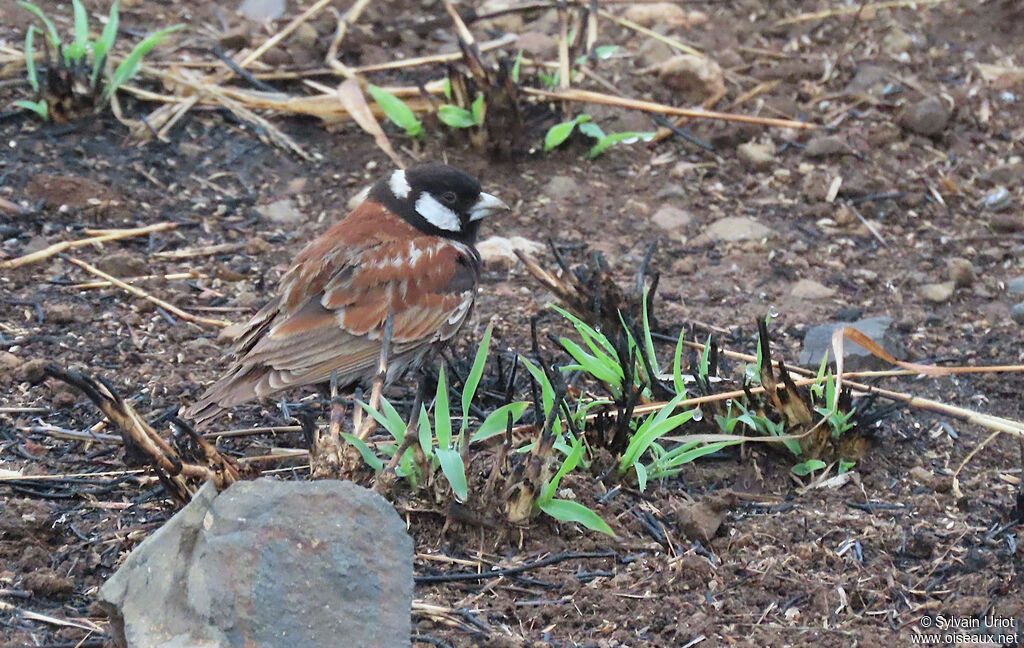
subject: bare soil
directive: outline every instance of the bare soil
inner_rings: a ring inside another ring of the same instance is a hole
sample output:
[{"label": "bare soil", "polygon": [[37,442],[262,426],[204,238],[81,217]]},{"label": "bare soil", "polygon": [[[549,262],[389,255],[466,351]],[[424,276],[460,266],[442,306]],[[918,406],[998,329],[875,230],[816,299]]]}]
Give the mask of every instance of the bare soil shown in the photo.
[{"label": "bare soil", "polygon": [[[494,160],[432,123],[422,144],[391,134],[417,160],[445,159],[476,175],[516,210],[483,233],[576,244],[601,252],[625,286],[653,239],[660,243],[651,265],[660,272],[659,327],[670,334],[685,325],[699,341],[712,331],[724,346],[752,353],[756,318],[773,311],[777,351],[793,362],[809,325],[888,314],[910,360],[961,365],[1020,364],[1024,346],[1005,284],[1024,270],[1024,82],[987,81],[977,64],[1024,65],[1024,21],[1019,3],[951,1],[776,25],[778,20],[823,7],[814,2],[684,2],[709,17],[703,26],[665,30],[708,53],[726,72],[727,94],[715,108],[829,124],[842,145],[819,157],[806,147],[814,134],[704,121],[688,126],[713,152],[682,138],[615,148],[591,162],[579,140],[555,151]],[[424,644],[460,646],[882,646],[916,631],[922,614],[1008,616],[1024,627],[1024,537],[1020,442],[1005,434],[988,444],[960,474],[962,498],[951,489],[953,471],[990,433],[985,429],[898,406],[869,431],[873,444],[844,488],[805,489],[789,472],[792,457],[758,447],[705,460],[643,494],[627,486],[612,495],[581,476],[568,485],[615,527],[615,540],[543,517],[520,529],[445,522],[445,507],[431,502],[399,501],[417,544],[417,575],[511,567],[565,552],[588,553],[498,579],[418,585],[417,598],[448,613],[414,612],[415,633]],[[102,646],[106,621],[90,608],[96,590],[132,548],[175,512],[153,478],[125,470],[119,444],[81,438],[102,416],[82,396],[55,382],[33,382],[37,358],[105,376],[148,417],[192,401],[225,365],[215,328],[190,324],[116,290],[73,287],[92,278],[59,256],[0,274],[0,401],[0,426],[0,646]],[[109,112],[63,124],[43,124],[21,112],[0,115],[0,197],[31,209],[27,216],[0,211],[1,260],[82,236],[82,230],[175,222],[177,229],[70,253],[118,276],[196,271],[197,279],[144,281],[146,290],[195,314],[238,321],[264,303],[295,252],[344,213],[350,196],[391,167],[388,158],[355,126],[328,129],[312,119],[268,117],[318,159],[309,162],[269,145],[224,111],[191,111],[162,140],[136,144]],[[444,17],[440,2],[372,3],[343,49],[346,63],[363,64],[429,54],[453,46],[448,24],[425,32],[413,28],[423,16]],[[496,345],[506,351],[529,347],[529,319],[539,312],[542,331],[557,324],[544,305],[550,300],[517,265],[490,266],[457,356],[476,344],[485,325],[494,321]],[[121,26],[140,33],[180,21],[190,25],[179,50],[161,49],[153,60],[205,57],[211,31],[233,30],[241,20],[214,2],[174,3],[125,1]],[[927,379],[884,378],[877,384],[1010,418],[1024,418],[1019,373]],[[659,46],[627,29],[604,23],[601,42],[624,46],[599,72],[623,94],[682,106],[683,101],[643,68],[657,60]],[[319,66],[335,24],[324,17],[313,22],[315,37],[288,40],[264,59],[286,68]],[[905,109],[929,95],[952,107],[948,125],[930,137],[901,127]],[[225,452],[252,457],[304,445],[300,433],[284,432],[221,440]],[[770,237],[731,243],[710,240],[706,227],[727,216],[746,216],[770,228]],[[595,107],[587,110],[608,132],[654,128],[643,114]],[[29,17],[12,3],[0,7],[0,40],[18,48]],[[965,259],[973,271],[946,299],[929,300],[922,286],[949,281],[951,258]],[[287,424],[277,407],[253,405],[239,410],[229,427]],[[751,140],[770,145],[775,155],[761,168],[743,162],[736,147]],[[665,204],[688,211],[690,223],[666,232],[651,221]],[[371,78],[376,83],[425,81],[441,74],[435,66]],[[291,200],[301,216],[277,223],[256,210],[277,200]],[[160,252],[236,243],[226,252],[175,260]],[[835,290],[830,297],[811,299],[790,294],[801,278]],[[558,34],[549,13],[534,11],[519,30]],[[6,73],[0,87],[4,105],[25,96],[25,84]],[[266,463],[287,478],[307,478],[295,460]],[[562,198],[547,191],[553,176],[566,176],[576,187]],[[125,98],[125,112],[138,120],[156,106]],[[66,29],[70,11],[46,0],[39,4]],[[538,143],[550,121],[539,120],[522,136]],[[1008,194],[1001,210],[986,202],[1002,186]],[[825,200],[836,177],[843,179],[833,202]],[[302,86],[282,81],[278,87],[297,95]]]}]

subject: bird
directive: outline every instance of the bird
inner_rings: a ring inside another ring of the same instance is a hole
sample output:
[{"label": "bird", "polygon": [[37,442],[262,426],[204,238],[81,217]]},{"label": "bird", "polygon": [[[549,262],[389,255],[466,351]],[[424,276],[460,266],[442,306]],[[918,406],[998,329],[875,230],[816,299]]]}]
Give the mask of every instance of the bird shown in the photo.
[{"label": "bird", "polygon": [[367,387],[376,375],[387,327],[391,333],[388,348],[386,383],[390,383],[409,370],[420,366],[430,352],[454,338],[468,317],[474,304],[483,264],[475,245],[483,219],[510,208],[495,195],[483,192],[479,180],[447,164],[435,163],[395,170],[374,183],[362,203],[309,244],[298,255],[282,277],[274,297],[248,321],[231,327],[227,335],[235,338],[232,364],[183,415],[201,429],[230,408],[296,387],[324,384],[336,377],[339,388]]}]

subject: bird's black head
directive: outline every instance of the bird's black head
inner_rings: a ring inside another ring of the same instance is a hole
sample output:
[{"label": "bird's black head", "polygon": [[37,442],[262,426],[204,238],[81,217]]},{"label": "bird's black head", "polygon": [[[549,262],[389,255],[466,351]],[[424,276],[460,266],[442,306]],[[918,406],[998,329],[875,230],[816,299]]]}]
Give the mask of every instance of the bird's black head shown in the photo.
[{"label": "bird's black head", "polygon": [[397,171],[375,183],[368,198],[377,201],[424,233],[449,238],[470,244],[475,243],[481,220],[494,212],[510,209],[502,201],[492,195],[482,192],[480,183],[473,177],[455,168],[441,164],[430,164]]}]

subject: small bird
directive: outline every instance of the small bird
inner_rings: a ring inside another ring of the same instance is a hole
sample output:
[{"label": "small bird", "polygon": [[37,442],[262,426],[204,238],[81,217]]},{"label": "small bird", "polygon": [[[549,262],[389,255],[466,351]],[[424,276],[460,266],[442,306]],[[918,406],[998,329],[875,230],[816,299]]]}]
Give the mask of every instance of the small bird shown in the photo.
[{"label": "small bird", "polygon": [[184,413],[202,427],[229,408],[294,387],[325,383],[337,372],[339,387],[368,386],[377,373],[387,320],[391,319],[387,382],[420,365],[429,351],[454,337],[465,321],[474,303],[482,262],[475,245],[482,218],[510,208],[497,197],[483,192],[478,180],[448,165],[430,164],[393,172],[373,185],[363,203],[305,247],[282,278],[276,297],[245,323],[230,332],[236,339],[233,366]]}]

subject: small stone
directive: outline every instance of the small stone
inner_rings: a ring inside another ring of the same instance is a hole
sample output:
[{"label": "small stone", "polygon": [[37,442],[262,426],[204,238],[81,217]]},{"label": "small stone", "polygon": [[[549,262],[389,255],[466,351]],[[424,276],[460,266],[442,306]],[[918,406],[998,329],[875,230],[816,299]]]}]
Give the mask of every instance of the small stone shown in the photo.
[{"label": "small stone", "polygon": [[645,39],[638,48],[637,53],[640,64],[645,68],[652,68],[660,65],[675,56],[675,51],[669,46],[662,41],[652,38]]},{"label": "small stone", "polygon": [[238,28],[222,34],[218,37],[217,41],[221,48],[227,51],[236,51],[248,46],[250,42],[249,30],[247,26],[242,26]]},{"label": "small stone", "polygon": [[282,16],[286,8],[286,0],[243,0],[237,12],[249,20],[260,23],[271,22]]},{"label": "small stone", "polygon": [[56,390],[51,399],[51,402],[55,410],[66,410],[72,408],[78,401],[78,397],[76,393],[67,388],[62,388]]},{"label": "small stone", "polygon": [[694,273],[697,268],[697,259],[688,255],[677,259],[672,263],[671,270],[674,274],[688,275]]},{"label": "small stone", "polygon": [[967,259],[959,258],[950,258],[947,263],[947,268],[949,275],[949,279],[953,281],[956,288],[966,288],[971,286],[976,281],[976,275],[973,266]]},{"label": "small stone", "polygon": [[31,592],[34,596],[44,598],[52,598],[60,600],[66,599],[73,592],[74,584],[71,578],[59,575],[48,567],[42,567],[27,573],[22,580],[22,587]]},{"label": "small stone", "polygon": [[151,274],[149,265],[140,257],[127,252],[115,252],[111,254],[106,255],[96,262],[96,267],[105,272],[118,278],[127,278]]},{"label": "small stone", "polygon": [[678,525],[682,532],[689,540],[706,543],[712,539],[717,533],[728,512],[727,510],[718,510],[710,503],[694,501],[680,504],[675,512],[678,517]]},{"label": "small stone", "polygon": [[46,377],[44,367],[47,361],[42,359],[34,359],[24,363],[21,367],[20,376],[21,380],[33,384],[37,384],[43,381]]},{"label": "small stone", "polygon": [[[812,327],[805,333],[802,348],[798,356],[798,363],[803,366],[818,366],[826,353],[831,354],[831,337],[836,330],[848,326],[858,330],[877,343],[885,350],[898,359],[906,359],[907,352],[898,333],[893,326],[893,317],[880,316],[853,321],[839,321]],[[856,343],[848,341],[844,345],[844,364],[848,370],[859,370],[888,368],[888,364],[872,355],[865,349]]]},{"label": "small stone", "polygon": [[76,322],[79,318],[75,308],[71,305],[64,302],[46,306],[45,312],[46,320],[56,324],[66,324]]},{"label": "small stone", "polygon": [[1012,307],[1010,310],[1010,315],[1014,322],[1024,325],[1024,302],[1020,302]]},{"label": "small stone", "polygon": [[882,40],[882,46],[885,51],[890,54],[900,54],[909,50],[914,44],[914,39],[901,29],[897,27],[891,30]]},{"label": "small stone", "polygon": [[315,47],[319,36],[315,28],[307,22],[304,22],[295,29],[291,38],[297,45],[307,49],[311,49]]},{"label": "small stone", "polygon": [[544,189],[544,194],[554,200],[565,200],[577,194],[579,188],[576,180],[568,176],[554,176],[549,180]]},{"label": "small stone", "polygon": [[655,27],[659,25],[669,25],[675,27],[690,28],[707,22],[707,15],[699,11],[686,11],[677,4],[664,2],[634,4],[624,12],[624,18],[645,27]]},{"label": "small stone", "polygon": [[544,244],[518,236],[507,237],[493,236],[475,245],[477,249],[489,270],[498,267],[508,267],[520,263],[515,251],[523,253],[528,256],[532,256],[541,253],[545,250]]},{"label": "small stone", "polygon": [[1010,212],[995,214],[990,218],[990,225],[993,231],[1001,233],[1012,233],[1020,231],[1024,231],[1024,216]]},{"label": "small stone", "polygon": [[290,225],[302,222],[305,218],[303,214],[299,211],[291,200],[287,199],[282,199],[263,206],[257,206],[255,209],[262,217],[274,223],[282,225]]},{"label": "small stone", "polygon": [[898,121],[902,127],[914,133],[925,136],[936,136],[944,131],[951,117],[951,109],[947,102],[938,96],[929,96],[906,107],[901,114]]},{"label": "small stone", "polygon": [[1006,288],[1007,293],[1011,295],[1024,295],[1024,275],[1020,275],[1007,281]]},{"label": "small stone", "polygon": [[840,155],[849,154],[851,150],[845,139],[840,136],[819,136],[811,139],[807,144],[804,152],[806,156],[813,158],[820,158],[835,155]]},{"label": "small stone", "polygon": [[737,154],[740,160],[748,167],[754,169],[762,169],[769,168],[774,163],[775,147],[771,144],[764,144],[751,141],[737,146]]},{"label": "small stone", "polygon": [[519,35],[515,45],[527,55],[534,58],[546,58],[554,56],[557,52],[558,42],[556,38],[546,33],[537,31],[529,31]]},{"label": "small stone", "polygon": [[792,287],[790,291],[790,295],[795,298],[804,299],[823,299],[831,297],[836,294],[836,290],[825,286],[817,281],[807,279],[803,279],[796,282]]},{"label": "small stone", "polygon": [[849,95],[865,94],[872,95],[880,95],[886,83],[889,71],[885,68],[869,64],[863,64],[858,66],[856,74],[843,91],[844,94]]},{"label": "small stone", "polygon": [[12,353],[5,351],[0,351],[0,368],[12,373],[23,365],[23,361]]},{"label": "small stone", "polygon": [[340,645],[408,648],[413,581],[412,562],[413,544],[402,521],[386,499],[352,483],[333,480],[302,482],[261,479],[234,483],[220,495],[208,481],[189,504],[135,548],[114,575],[100,589],[99,598],[112,617],[111,626],[117,645],[144,648],[163,646],[283,646],[304,647]]},{"label": "small stone", "polygon": [[690,213],[682,209],[666,204],[659,208],[651,218],[652,223],[664,230],[671,231],[675,231],[682,230],[692,222],[692,217]]},{"label": "small stone", "polygon": [[692,104],[698,104],[710,98],[725,93],[724,77],[721,67],[714,60],[689,54],[681,54],[668,59],[657,67],[658,78],[667,87],[680,93],[685,101]]},{"label": "small stone", "polygon": [[687,196],[687,192],[684,186],[680,184],[670,184],[658,191],[656,198],[660,200],[677,199],[685,199]]},{"label": "small stone", "polygon": [[934,474],[929,470],[921,466],[914,466],[909,472],[912,479],[919,484],[930,487],[934,479]]},{"label": "small stone", "polygon": [[747,217],[726,217],[716,221],[706,228],[705,233],[711,240],[731,242],[729,241],[759,240],[774,235],[774,231],[757,221]]},{"label": "small stone", "polygon": [[247,254],[252,255],[262,254],[270,251],[272,247],[270,243],[261,237],[251,237],[246,243],[245,250]]},{"label": "small stone", "polygon": [[1004,187],[1000,186],[984,195],[980,202],[982,208],[991,211],[1000,211],[1010,206],[1011,199],[1009,191]]},{"label": "small stone", "polygon": [[937,283],[931,283],[922,285],[920,291],[923,298],[934,303],[943,303],[949,300],[953,295],[955,288],[955,283],[952,281]]},{"label": "small stone", "polygon": [[980,180],[990,185],[1013,186],[1017,186],[1024,183],[1024,163],[1016,163],[997,166],[981,176]]}]

